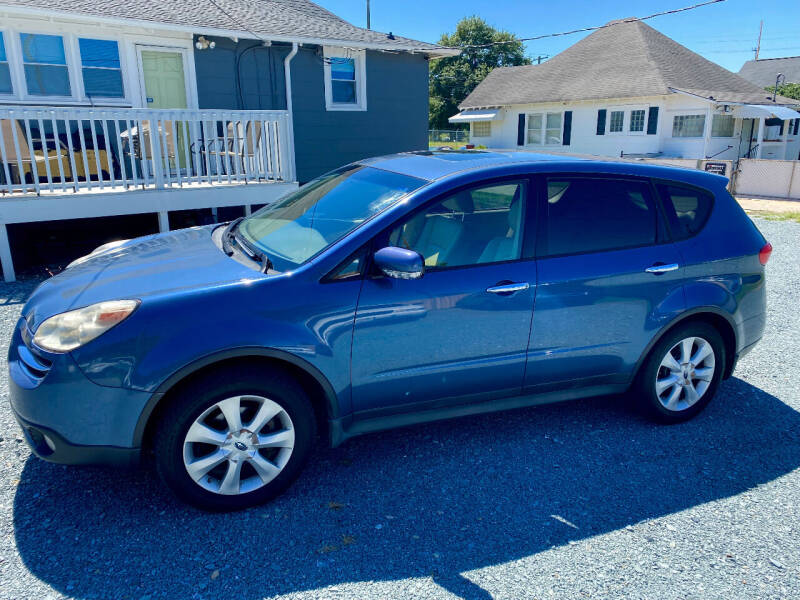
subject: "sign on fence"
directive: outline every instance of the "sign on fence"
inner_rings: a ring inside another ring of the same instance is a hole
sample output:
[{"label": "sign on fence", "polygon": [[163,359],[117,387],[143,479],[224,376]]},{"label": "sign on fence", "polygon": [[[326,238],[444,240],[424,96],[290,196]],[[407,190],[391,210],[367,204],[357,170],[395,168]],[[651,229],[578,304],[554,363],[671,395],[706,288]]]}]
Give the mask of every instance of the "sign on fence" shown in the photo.
[{"label": "sign on fence", "polygon": [[724,176],[727,174],[727,164],[724,162],[709,162],[711,161],[705,163],[704,167],[704,171]]}]

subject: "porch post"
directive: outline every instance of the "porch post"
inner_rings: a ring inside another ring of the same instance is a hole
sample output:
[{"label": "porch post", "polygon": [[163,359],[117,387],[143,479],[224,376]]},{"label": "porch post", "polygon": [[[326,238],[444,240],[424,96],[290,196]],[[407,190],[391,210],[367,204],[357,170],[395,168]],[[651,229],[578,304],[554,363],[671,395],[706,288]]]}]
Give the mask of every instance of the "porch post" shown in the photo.
[{"label": "porch post", "polygon": [[[710,104],[707,108],[706,115],[704,131],[704,138],[702,155],[700,158],[704,160],[708,157],[708,148],[710,141],[712,128],[713,112],[712,107]],[[699,164],[697,168],[700,168]]]},{"label": "porch post", "polygon": [[757,136],[757,148],[756,158],[760,159],[762,156],[763,144],[763,140],[765,124],[765,120],[763,117],[759,119],[759,124]]},{"label": "porch post", "polygon": [[782,122],[784,126],[783,130],[782,145],[782,159],[786,160],[787,156],[788,138],[789,129],[792,121],[783,120]]},{"label": "porch post", "polygon": [[159,231],[162,233],[168,232],[170,230],[169,226],[168,211],[160,211],[158,214],[159,227]]},{"label": "porch post", "polygon": [[12,282],[16,281],[15,274],[7,230],[6,224],[0,224],[0,263],[2,266],[3,276],[5,282]]}]

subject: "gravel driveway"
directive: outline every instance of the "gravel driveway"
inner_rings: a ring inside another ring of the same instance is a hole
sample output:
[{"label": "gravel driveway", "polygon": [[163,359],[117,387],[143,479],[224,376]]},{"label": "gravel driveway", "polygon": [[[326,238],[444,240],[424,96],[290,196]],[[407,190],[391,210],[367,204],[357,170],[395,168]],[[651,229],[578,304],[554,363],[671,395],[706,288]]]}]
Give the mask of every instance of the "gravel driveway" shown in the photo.
[{"label": "gravel driveway", "polygon": [[[716,400],[695,422],[673,427],[655,426],[628,411],[617,398],[604,398],[468,418],[361,437],[335,450],[323,449],[288,494],[268,505],[236,514],[208,515],[175,503],[149,471],[130,472],[51,465],[31,457],[4,400],[0,405],[0,598],[220,598],[250,600],[278,596],[294,598],[602,598],[800,598],[800,259],[800,223],[759,221],[758,225],[776,248],[768,268],[770,315],[766,336],[722,387]],[[0,337],[4,349],[21,306],[34,283],[0,285]],[[1,365],[0,384],[5,397],[6,367]]]}]

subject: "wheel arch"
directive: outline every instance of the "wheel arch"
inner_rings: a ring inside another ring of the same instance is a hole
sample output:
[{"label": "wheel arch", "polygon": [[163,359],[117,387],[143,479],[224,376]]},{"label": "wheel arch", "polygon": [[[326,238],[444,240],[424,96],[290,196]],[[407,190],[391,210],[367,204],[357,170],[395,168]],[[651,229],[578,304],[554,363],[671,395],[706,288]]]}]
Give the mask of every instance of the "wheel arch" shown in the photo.
[{"label": "wheel arch", "polygon": [[725,347],[725,366],[723,374],[723,379],[730,377],[735,367],[737,342],[735,324],[731,315],[716,307],[710,306],[696,308],[683,312],[666,325],[660,329],[657,335],[653,337],[639,358],[634,373],[637,376],[652,350],[662,338],[675,328],[690,322],[702,322],[710,324],[718,330],[723,339]]},{"label": "wheel arch", "polygon": [[141,413],[134,432],[134,444],[141,447],[148,443],[154,425],[174,395],[191,382],[213,371],[236,365],[247,363],[278,367],[287,371],[298,381],[308,395],[314,409],[319,431],[330,437],[330,421],[340,416],[336,393],[327,378],[315,367],[306,361],[290,353],[274,349],[249,347],[225,351],[204,357],[178,370],[159,385]]}]

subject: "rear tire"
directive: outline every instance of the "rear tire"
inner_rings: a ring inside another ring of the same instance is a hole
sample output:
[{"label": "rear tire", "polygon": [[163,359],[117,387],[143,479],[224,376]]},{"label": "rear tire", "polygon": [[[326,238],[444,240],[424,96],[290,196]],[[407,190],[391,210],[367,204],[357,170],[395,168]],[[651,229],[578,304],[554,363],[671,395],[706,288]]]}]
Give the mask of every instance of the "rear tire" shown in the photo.
[{"label": "rear tire", "polygon": [[162,415],[156,428],[154,443],[156,470],[161,478],[180,500],[204,510],[217,511],[234,511],[261,504],[281,494],[298,476],[308,459],[314,441],[316,424],[310,400],[296,380],[275,368],[248,367],[222,369],[200,378],[180,390]]},{"label": "rear tire", "polygon": [[647,416],[656,421],[668,424],[688,421],[701,412],[714,397],[723,376],[726,360],[724,342],[717,329],[707,323],[697,322],[679,326],[665,335],[650,352],[638,375],[632,391],[638,405]]}]

